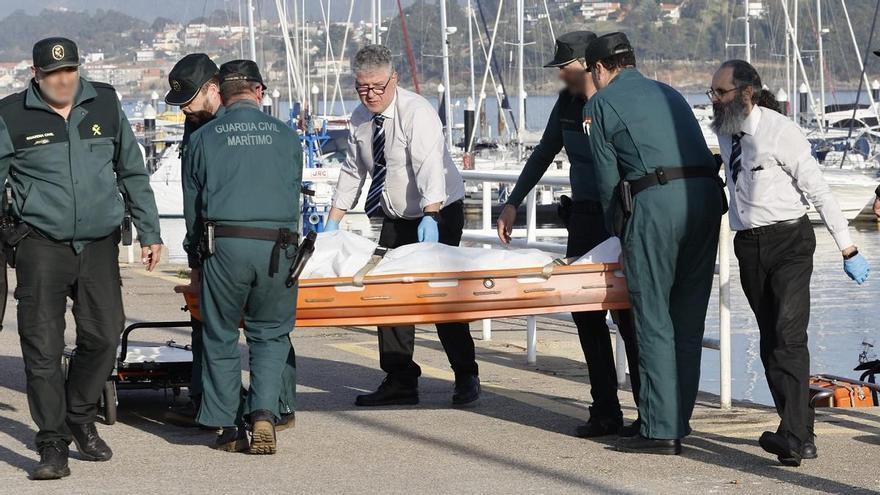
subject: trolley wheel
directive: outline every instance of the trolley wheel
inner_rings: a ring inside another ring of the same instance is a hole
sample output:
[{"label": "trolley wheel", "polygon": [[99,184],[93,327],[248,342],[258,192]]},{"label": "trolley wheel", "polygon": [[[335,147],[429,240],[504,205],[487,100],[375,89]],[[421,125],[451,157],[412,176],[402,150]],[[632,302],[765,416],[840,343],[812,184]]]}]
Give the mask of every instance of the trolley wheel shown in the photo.
[{"label": "trolley wheel", "polygon": [[113,425],[117,419],[117,392],[115,383],[112,379],[105,382],[101,398],[101,409],[103,410],[104,422],[107,425]]}]

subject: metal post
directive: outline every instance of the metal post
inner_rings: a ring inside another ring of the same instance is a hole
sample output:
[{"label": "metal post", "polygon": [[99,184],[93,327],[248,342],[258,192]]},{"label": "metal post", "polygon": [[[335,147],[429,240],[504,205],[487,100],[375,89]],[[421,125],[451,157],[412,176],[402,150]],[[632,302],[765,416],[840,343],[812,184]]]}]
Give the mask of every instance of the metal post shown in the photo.
[{"label": "metal post", "polygon": [[525,103],[526,99],[524,81],[524,13],[524,4],[523,0],[517,0],[517,49],[518,71],[517,73],[519,102],[518,107],[518,123],[517,133],[518,153],[517,159],[523,159],[525,150],[523,141],[526,127],[525,122]]},{"label": "metal post", "polygon": [[[484,181],[482,183],[482,229],[485,231],[491,231],[492,186],[492,182]],[[484,319],[482,322],[482,338],[485,342],[491,340],[491,319]],[[491,244],[485,244],[482,246],[486,249],[491,249]]]},{"label": "metal post", "polygon": [[730,230],[727,215],[722,218],[719,237],[719,337],[720,403],[722,409],[731,409],[731,319],[730,315],[731,303],[730,276],[730,256],[729,252]]},{"label": "metal post", "polygon": [[615,330],[615,357],[617,377],[618,384],[618,388],[622,388],[626,386],[627,366],[627,356],[625,350],[625,344],[618,325],[614,324]]},{"label": "metal post", "polygon": [[527,364],[536,364],[536,355],[537,335],[536,320],[536,316],[529,316],[527,319]]},{"label": "metal post", "polygon": [[529,193],[527,197],[527,244],[536,241],[536,197],[537,195],[535,187]]},{"label": "metal post", "polygon": [[247,9],[247,15],[249,30],[249,37],[250,51],[251,59],[256,63],[256,52],[255,35],[255,31],[253,13],[253,9],[254,9],[252,0],[248,0]]},{"label": "metal post", "polygon": [[453,129],[452,112],[451,89],[449,67],[449,48],[447,19],[446,8],[446,0],[439,0],[440,6],[441,28],[443,84],[444,90],[442,97],[445,101],[444,114],[446,127],[445,131],[447,149],[451,152],[453,148],[452,133]]},{"label": "metal post", "polygon": [[[819,89],[821,121],[820,128],[824,134],[826,130],[827,124],[825,116],[826,101],[825,100],[825,88],[824,65],[823,38],[822,11],[821,0],[816,0],[817,12],[817,28],[819,67],[819,79],[820,91]],[[818,114],[816,118],[820,118]]]},{"label": "metal post", "polygon": [[745,34],[744,39],[745,37],[745,61],[751,64],[751,56],[750,23],[750,17],[749,0],[744,0],[745,12],[744,22]]}]

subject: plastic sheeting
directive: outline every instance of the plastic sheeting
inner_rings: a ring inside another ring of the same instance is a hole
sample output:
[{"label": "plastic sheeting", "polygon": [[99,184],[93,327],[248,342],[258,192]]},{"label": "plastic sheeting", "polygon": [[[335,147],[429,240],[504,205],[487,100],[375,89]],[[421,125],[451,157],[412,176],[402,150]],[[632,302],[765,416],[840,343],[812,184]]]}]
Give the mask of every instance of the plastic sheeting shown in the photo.
[{"label": "plastic sheeting", "polygon": [[[441,273],[543,267],[559,256],[535,249],[489,249],[466,247],[456,247],[435,243],[415,243],[389,251],[378,265],[370,271],[370,275],[418,273]],[[314,252],[300,278],[325,278],[352,277],[368,262],[377,246],[375,242],[350,232],[336,231],[318,235]],[[602,263],[616,263],[620,254],[620,242],[613,236],[579,259],[573,264]]]}]

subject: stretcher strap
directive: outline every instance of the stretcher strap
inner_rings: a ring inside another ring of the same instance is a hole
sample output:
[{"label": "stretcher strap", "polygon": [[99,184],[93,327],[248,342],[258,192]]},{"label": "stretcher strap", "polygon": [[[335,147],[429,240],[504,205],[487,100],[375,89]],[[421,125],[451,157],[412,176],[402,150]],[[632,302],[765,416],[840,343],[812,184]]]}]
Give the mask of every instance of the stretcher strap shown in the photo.
[{"label": "stretcher strap", "polygon": [[364,280],[368,273],[377,266],[389,250],[383,247],[377,247],[369,261],[353,276],[352,281],[353,285],[357,287],[362,287],[364,284]]},{"label": "stretcher strap", "polygon": [[578,257],[570,257],[566,258],[558,258],[547,264],[542,267],[542,272],[541,276],[545,279],[549,279],[551,276],[556,266],[568,266],[572,263],[578,259]]}]

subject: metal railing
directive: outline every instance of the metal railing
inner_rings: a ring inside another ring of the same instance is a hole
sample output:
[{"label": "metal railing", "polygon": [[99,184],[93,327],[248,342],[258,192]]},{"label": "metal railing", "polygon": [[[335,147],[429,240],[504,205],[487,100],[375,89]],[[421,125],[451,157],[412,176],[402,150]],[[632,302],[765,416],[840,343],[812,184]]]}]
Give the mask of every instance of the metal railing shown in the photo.
[{"label": "metal railing", "polygon": [[[715,272],[719,278],[719,339],[704,338],[702,347],[719,350],[720,390],[720,402],[723,409],[731,408],[731,379],[730,270],[730,258],[729,247],[730,231],[726,215],[722,220],[719,239],[718,262]],[[482,229],[465,229],[462,239],[471,242],[481,243],[487,248],[503,245],[498,238],[491,219],[492,207],[492,191],[501,183],[515,183],[519,175],[517,171],[482,171],[466,170],[461,172],[466,182],[482,184]],[[540,229],[536,228],[537,194],[534,188],[528,195],[526,201],[526,229],[513,229],[511,245],[515,247],[540,249],[548,252],[564,254],[566,249],[564,244],[536,240],[539,236],[545,238],[565,238],[568,234],[562,229]],[[534,364],[537,358],[537,318],[530,315],[527,319],[527,363]],[[622,339],[616,331],[616,360],[619,380],[625,380],[626,360]],[[542,177],[537,185],[570,186],[568,176],[551,176]],[[491,320],[483,320],[483,340],[491,340]]]}]

